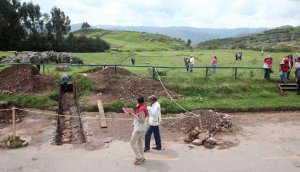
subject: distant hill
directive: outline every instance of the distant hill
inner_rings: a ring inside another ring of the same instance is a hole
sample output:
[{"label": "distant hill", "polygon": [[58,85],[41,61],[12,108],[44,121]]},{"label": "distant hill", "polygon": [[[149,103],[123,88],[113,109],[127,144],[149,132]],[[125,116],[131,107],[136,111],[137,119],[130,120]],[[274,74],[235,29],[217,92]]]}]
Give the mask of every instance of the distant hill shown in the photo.
[{"label": "distant hill", "polygon": [[[206,28],[184,27],[163,27],[141,26],[117,26],[103,25],[100,25],[96,26],[92,26],[92,28],[96,28],[110,30],[116,30],[133,31],[150,33],[154,34],[158,33],[159,34],[167,35],[174,38],[179,38],[185,41],[189,39],[191,39],[193,45],[196,45],[197,43],[209,40],[216,39],[235,37],[252,34],[255,33],[259,33],[264,31],[268,29],[266,28],[247,28],[225,29],[214,29]],[[81,25],[82,24],[74,24],[72,25],[71,26],[71,31],[75,31],[80,29]]]},{"label": "distant hill", "polygon": [[221,49],[219,48],[226,49],[243,49],[247,48],[248,49],[259,50],[263,49],[266,51],[284,51],[288,52],[293,51],[300,51],[300,27],[283,26],[275,29],[269,30],[259,34],[254,34],[237,38],[217,39],[212,40],[199,43],[196,47],[199,49]]},{"label": "distant hill", "polygon": [[98,37],[106,41],[111,44],[111,49],[118,51],[160,51],[177,50],[181,50],[188,49],[184,41],[178,40],[165,35],[153,34],[143,32],[125,31],[117,31],[98,29],[91,29],[86,31],[80,30],[73,32],[75,36],[85,35],[85,36],[94,38]]}]

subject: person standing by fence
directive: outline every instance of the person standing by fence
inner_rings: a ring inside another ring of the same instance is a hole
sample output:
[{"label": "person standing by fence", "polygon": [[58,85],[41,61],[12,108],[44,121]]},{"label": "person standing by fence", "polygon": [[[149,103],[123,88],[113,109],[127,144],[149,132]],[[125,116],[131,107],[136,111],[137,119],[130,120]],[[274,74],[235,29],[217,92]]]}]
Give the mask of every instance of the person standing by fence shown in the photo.
[{"label": "person standing by fence", "polygon": [[297,95],[300,95],[300,75],[298,75],[296,79],[297,89]]},{"label": "person standing by fence", "polygon": [[184,57],[184,62],[187,72],[189,71],[189,67],[190,61],[188,57]]},{"label": "person standing by fence", "polygon": [[213,72],[212,72],[215,76],[216,72],[217,58],[215,55],[212,60],[212,66]]},{"label": "person standing by fence", "polygon": [[284,58],[282,62],[280,64],[280,69],[281,79],[284,84],[287,84],[287,74],[289,70],[289,64],[288,59]]},{"label": "person standing by fence", "polygon": [[263,67],[265,71],[264,79],[269,80],[270,78],[271,69],[272,65],[272,60],[271,56],[268,56],[268,57],[264,59],[264,63]]},{"label": "person standing by fence", "polygon": [[299,74],[300,66],[300,57],[297,52],[295,60],[295,78],[297,79]]},{"label": "person standing by fence", "polygon": [[195,59],[193,55],[191,55],[189,66],[190,72],[193,72],[193,67],[195,64]]}]

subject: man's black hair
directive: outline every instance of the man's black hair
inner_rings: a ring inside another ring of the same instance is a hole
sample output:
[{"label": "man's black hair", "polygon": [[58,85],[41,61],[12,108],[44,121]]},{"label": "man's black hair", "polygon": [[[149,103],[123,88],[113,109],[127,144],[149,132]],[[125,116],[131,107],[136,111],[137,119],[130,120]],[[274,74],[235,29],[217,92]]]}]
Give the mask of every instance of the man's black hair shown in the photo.
[{"label": "man's black hair", "polygon": [[145,97],[141,96],[137,98],[137,102],[140,103],[144,103],[144,98]]}]

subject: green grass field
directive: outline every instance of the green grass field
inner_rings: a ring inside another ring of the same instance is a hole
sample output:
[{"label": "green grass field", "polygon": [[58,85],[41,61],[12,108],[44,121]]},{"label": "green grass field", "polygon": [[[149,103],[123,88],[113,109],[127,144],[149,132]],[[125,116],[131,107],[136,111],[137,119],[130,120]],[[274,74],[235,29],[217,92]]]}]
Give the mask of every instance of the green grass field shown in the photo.
[{"label": "green grass field", "polygon": [[[273,58],[273,68],[274,72],[271,76],[272,80],[266,82],[263,78],[264,73],[262,69],[238,69],[237,78],[234,78],[234,69],[217,69],[217,75],[212,76],[210,68],[208,72],[208,77],[205,77],[205,69],[195,69],[193,73],[186,72],[184,68],[178,69],[157,69],[160,71],[167,71],[167,75],[162,78],[163,83],[166,84],[179,95],[177,101],[185,108],[189,110],[202,109],[211,109],[227,111],[246,111],[300,109],[299,98],[295,92],[288,93],[283,97],[279,95],[278,80],[279,82],[279,64],[281,60],[288,53],[269,53]],[[211,67],[211,59],[215,54],[218,58],[218,66],[229,67],[255,67],[262,68],[263,62],[265,56],[261,56],[260,52],[255,51],[237,50],[214,50],[192,51],[183,50],[181,51],[172,51],[167,51],[118,52],[94,53],[75,53],[83,59],[85,64],[118,64],[131,65],[130,58],[133,57],[136,59],[136,65],[163,66],[174,66],[183,67],[183,57],[189,55],[194,55],[196,58],[196,66],[207,67]],[[174,113],[183,111],[178,107],[167,97],[160,97],[162,108],[164,113]],[[151,68],[125,67],[129,70],[144,77],[152,78]],[[91,69],[93,67],[72,67],[72,71],[66,72],[71,75]],[[65,72],[55,71],[55,65],[47,65],[45,69],[45,74],[61,74]],[[105,110],[110,110],[119,111],[120,106],[125,104],[117,101],[115,105],[105,105]],[[242,61],[235,61],[234,54],[240,51],[244,52]],[[5,96],[1,95],[0,99],[5,100],[10,99],[19,100],[19,96]],[[42,100],[49,103],[43,104],[41,108],[48,108],[44,105],[54,105],[47,97]],[[32,96],[28,102],[23,98],[20,102],[25,105],[27,104],[33,105]],[[294,75],[292,70],[290,83],[294,83]],[[88,87],[89,91],[93,82],[89,82]],[[0,56],[3,54],[9,55],[5,52],[0,52]],[[85,86],[83,82],[83,91]],[[0,66],[0,70],[4,68]]]}]

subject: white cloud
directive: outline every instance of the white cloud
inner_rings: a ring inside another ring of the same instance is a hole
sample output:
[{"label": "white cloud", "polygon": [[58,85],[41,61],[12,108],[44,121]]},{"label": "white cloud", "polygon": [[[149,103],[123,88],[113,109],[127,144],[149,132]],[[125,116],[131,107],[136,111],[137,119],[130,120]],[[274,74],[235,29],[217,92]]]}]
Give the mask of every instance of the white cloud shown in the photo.
[{"label": "white cloud", "polygon": [[[49,12],[53,6],[59,7],[70,17],[73,24],[86,21],[93,25],[125,25],[138,26],[142,25],[153,26],[187,26],[202,27],[221,28],[248,27],[275,27],[283,25],[300,25],[300,15],[299,11],[300,5],[300,0],[183,0],[98,0],[54,0],[50,1],[40,0],[33,0],[34,3],[38,3],[44,12]],[[32,0],[22,0],[23,2]]]}]

